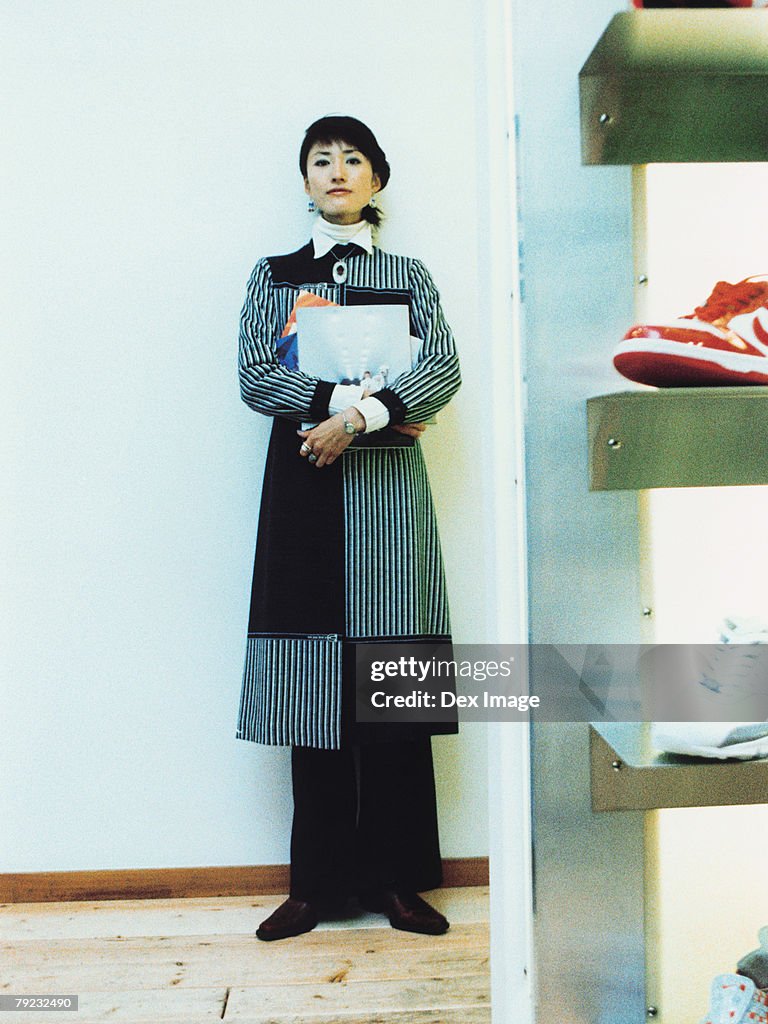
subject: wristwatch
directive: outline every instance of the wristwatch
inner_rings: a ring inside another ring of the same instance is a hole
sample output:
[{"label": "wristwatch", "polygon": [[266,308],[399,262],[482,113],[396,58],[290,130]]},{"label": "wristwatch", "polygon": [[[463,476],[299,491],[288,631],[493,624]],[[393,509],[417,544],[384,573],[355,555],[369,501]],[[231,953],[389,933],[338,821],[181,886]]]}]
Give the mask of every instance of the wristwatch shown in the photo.
[{"label": "wristwatch", "polygon": [[358,433],[353,423],[349,420],[347,418],[346,412],[342,412],[342,415],[344,423],[344,428],[345,432],[349,435],[354,435]]}]

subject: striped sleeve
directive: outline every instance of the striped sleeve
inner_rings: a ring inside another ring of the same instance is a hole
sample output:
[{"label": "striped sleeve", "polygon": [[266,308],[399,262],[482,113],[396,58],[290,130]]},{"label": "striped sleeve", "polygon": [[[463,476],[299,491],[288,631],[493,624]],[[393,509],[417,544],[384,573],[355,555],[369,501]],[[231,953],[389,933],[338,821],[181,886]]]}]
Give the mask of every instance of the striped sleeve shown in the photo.
[{"label": "striped sleeve", "polygon": [[272,280],[268,259],[261,259],[256,265],[248,282],[246,296],[240,319],[239,344],[239,376],[241,397],[246,404],[256,411],[267,415],[284,417],[298,422],[325,420],[328,416],[328,406],[334,385],[296,370],[291,370],[280,364],[277,357],[276,344],[282,329],[278,321],[272,289]]},{"label": "striped sleeve", "polygon": [[[418,361],[413,369],[400,375],[387,390],[395,396],[404,412],[400,416],[391,408],[392,422],[414,423],[426,420],[446,405],[461,385],[459,361],[452,332],[445,319],[440,303],[438,292],[428,271],[422,262],[414,259],[411,263],[410,282],[411,310],[416,336],[422,340]],[[388,404],[386,392],[378,392],[377,397]]]}]

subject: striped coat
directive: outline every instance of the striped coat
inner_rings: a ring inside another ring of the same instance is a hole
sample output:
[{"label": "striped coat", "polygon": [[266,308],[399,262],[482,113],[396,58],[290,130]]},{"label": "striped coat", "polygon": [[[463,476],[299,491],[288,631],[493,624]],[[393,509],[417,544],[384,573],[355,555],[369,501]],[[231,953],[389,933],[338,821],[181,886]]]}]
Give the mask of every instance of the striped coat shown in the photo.
[{"label": "striped coat", "polygon": [[[420,444],[389,428],[360,438],[377,446],[352,446],[334,463],[319,470],[298,455],[300,422],[325,420],[335,382],[320,380],[279,364],[276,342],[302,288],[342,305],[407,304],[412,334],[422,340],[418,363],[375,396],[388,407],[391,424],[423,421],[444,406],[460,386],[459,359],[431,277],[421,261],[374,250],[371,255],[353,244],[346,262],[347,282],[337,285],[332,278],[333,254],[315,260],[311,242],[293,254],[259,260],[250,278],[240,321],[239,370],[242,399],[254,410],[273,417],[260,509],[245,660],[236,737],[261,743],[336,749],[361,735],[343,723],[355,643],[449,641],[450,626],[440,546],[430,490]],[[455,727],[435,725],[431,732],[455,731]]]}]

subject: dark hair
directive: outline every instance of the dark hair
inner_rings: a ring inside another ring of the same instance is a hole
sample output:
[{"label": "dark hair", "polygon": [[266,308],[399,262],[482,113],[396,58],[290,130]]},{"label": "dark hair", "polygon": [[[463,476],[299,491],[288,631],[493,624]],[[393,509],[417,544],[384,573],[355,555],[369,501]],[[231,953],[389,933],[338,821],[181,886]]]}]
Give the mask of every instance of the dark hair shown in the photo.
[{"label": "dark hair", "polygon": [[[300,150],[299,163],[302,176],[306,178],[307,162],[309,151],[316,144],[347,143],[363,154],[370,162],[374,172],[379,178],[382,190],[386,185],[390,176],[390,166],[372,131],[362,122],[352,117],[338,115],[320,118],[308,127]],[[361,216],[370,222],[374,227],[378,227],[382,219],[380,211],[367,205],[361,212]]]}]

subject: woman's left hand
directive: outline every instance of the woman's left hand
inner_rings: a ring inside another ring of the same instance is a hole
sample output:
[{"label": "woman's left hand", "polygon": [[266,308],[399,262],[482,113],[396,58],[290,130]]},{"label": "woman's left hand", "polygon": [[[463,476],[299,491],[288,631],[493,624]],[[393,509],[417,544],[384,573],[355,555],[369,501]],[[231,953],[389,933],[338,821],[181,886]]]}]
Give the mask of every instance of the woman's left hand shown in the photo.
[{"label": "woman's left hand", "polygon": [[[344,414],[338,413],[308,431],[298,430],[297,433],[303,440],[298,453],[306,459],[311,455],[316,458],[311,459],[317,469],[332,464],[347,448],[356,435],[345,432]],[[365,429],[365,419],[356,408],[345,410],[348,421],[352,422],[358,432]]]},{"label": "woman's left hand", "polygon": [[426,429],[427,425],[426,421],[417,423],[393,425],[392,429],[407,436],[413,437],[418,439]]}]

